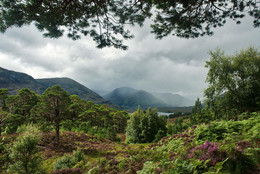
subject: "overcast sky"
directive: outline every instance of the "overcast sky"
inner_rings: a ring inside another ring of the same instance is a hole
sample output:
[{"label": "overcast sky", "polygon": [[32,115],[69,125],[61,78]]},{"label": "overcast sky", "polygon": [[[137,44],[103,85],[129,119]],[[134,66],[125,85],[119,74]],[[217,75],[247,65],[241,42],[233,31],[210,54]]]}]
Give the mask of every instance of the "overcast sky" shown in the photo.
[{"label": "overcast sky", "polygon": [[93,90],[110,91],[116,88],[126,86],[153,92],[167,92],[180,94],[191,99],[195,99],[203,96],[203,90],[208,86],[205,82],[207,70],[204,66],[206,60],[209,60],[209,50],[214,50],[218,47],[222,49],[228,54],[233,54],[243,48],[247,48],[253,46],[260,49],[260,28],[253,28],[251,19],[244,19],[241,25],[237,25],[232,21],[228,22],[224,27],[216,29],[214,36],[195,39],[182,39],[172,36],[160,40],[156,40],[154,35],[150,33],[150,29],[148,24],[141,28],[137,27],[131,28],[135,38],[124,43],[130,47],[127,51],[118,50],[111,48],[99,49],[95,48],[95,43],[89,38],[83,38],[77,41],[73,41],[64,37],[57,39],[51,39],[43,38],[41,33],[33,26],[28,26],[20,28],[13,28],[8,30],[4,34],[0,34],[0,66],[7,69],[26,73],[35,78],[68,77],[73,79]]}]

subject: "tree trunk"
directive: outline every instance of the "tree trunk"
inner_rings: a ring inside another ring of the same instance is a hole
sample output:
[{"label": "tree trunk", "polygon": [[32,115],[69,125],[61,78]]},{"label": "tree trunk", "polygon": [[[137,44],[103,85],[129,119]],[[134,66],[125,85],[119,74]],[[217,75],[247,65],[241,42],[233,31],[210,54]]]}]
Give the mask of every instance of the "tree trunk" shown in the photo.
[{"label": "tree trunk", "polygon": [[58,146],[59,144],[59,130],[60,126],[58,125],[56,125],[56,140]]}]

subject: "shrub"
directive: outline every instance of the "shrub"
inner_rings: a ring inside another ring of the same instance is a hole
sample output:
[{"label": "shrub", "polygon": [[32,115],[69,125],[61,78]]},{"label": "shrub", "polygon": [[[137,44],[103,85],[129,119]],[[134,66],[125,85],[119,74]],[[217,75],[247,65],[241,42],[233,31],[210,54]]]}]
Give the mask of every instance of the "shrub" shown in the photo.
[{"label": "shrub", "polygon": [[54,165],[54,169],[57,170],[64,169],[68,169],[72,168],[75,164],[73,160],[72,161],[72,156],[66,156],[59,158]]},{"label": "shrub", "polygon": [[28,132],[35,133],[39,133],[39,129],[36,125],[30,124],[24,124],[20,126],[19,126],[16,131],[16,133],[21,133]]},{"label": "shrub", "polygon": [[161,137],[162,137],[166,135],[166,121],[167,123],[166,117],[160,116],[158,116],[157,110],[147,109],[146,111],[142,111],[139,106],[136,112],[134,112],[131,116],[129,121],[128,122],[126,130],[126,137],[127,135],[126,142],[129,143],[146,143],[153,142],[155,139],[157,134],[157,140]]},{"label": "shrub", "polygon": [[148,162],[145,162],[143,167],[142,170],[138,171],[137,174],[141,174],[154,173],[162,173],[162,169],[158,166],[158,162],[157,164],[151,161],[146,161]]},{"label": "shrub", "polygon": [[67,155],[58,159],[54,165],[55,166],[53,166],[55,170],[65,169],[69,169],[72,168],[78,163],[82,161],[85,163],[85,156],[82,150],[80,149],[75,150],[77,151],[73,151],[73,155]]},{"label": "shrub", "polygon": [[14,143],[11,149],[11,154],[10,154],[12,161],[13,159],[13,164],[10,165],[9,170],[11,172],[23,173],[27,174],[34,173],[39,173],[40,170],[41,172],[41,164],[42,160],[39,154],[38,155],[38,150],[37,145],[40,139],[39,136],[39,130],[31,125],[28,125],[28,126],[24,128],[25,132],[22,136],[21,134]]},{"label": "shrub", "polygon": [[217,143],[212,143],[208,141],[206,141],[205,144],[201,144],[200,146],[192,148],[190,151],[190,154],[186,157],[190,158],[194,158],[194,157],[200,160],[204,161],[208,161],[208,163],[207,164],[211,166],[215,166],[217,162],[219,162],[225,159],[226,157],[226,153],[220,151]]}]

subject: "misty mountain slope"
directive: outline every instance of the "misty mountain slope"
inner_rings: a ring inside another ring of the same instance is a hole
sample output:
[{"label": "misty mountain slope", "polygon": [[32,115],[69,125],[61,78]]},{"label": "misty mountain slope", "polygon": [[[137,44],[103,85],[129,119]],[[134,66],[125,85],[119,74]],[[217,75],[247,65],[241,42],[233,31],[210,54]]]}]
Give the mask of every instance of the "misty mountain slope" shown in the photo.
[{"label": "misty mountain slope", "polygon": [[167,93],[152,93],[153,95],[161,100],[166,103],[170,105],[175,107],[192,106],[194,105],[195,101],[193,101],[182,96],[177,94]]},{"label": "misty mountain slope", "polygon": [[120,87],[122,88],[118,88],[114,90],[110,93],[104,96],[103,97],[108,100],[115,104],[120,106],[121,105],[127,104],[127,99],[133,95],[134,94],[138,92],[138,90],[132,88],[126,87]]},{"label": "misty mountain slope", "polygon": [[139,103],[143,104],[139,106],[141,106],[145,107],[143,108],[154,107],[163,107],[170,106],[168,105],[161,100],[155,97],[151,94],[145,91],[141,90],[131,96],[130,98],[129,96],[129,101],[133,103],[132,104],[135,106],[139,104],[137,103]]},{"label": "misty mountain slope", "polygon": [[3,88],[9,89],[8,90],[9,94],[14,95],[18,93],[18,89],[19,90],[23,88],[27,88],[33,91],[38,94],[40,94],[45,91],[45,87],[37,82],[34,78],[24,73],[18,72],[13,71],[5,69],[0,67],[0,89]]},{"label": "misty mountain slope", "polygon": [[121,87],[123,88],[118,88],[114,90],[110,93],[104,96],[105,99],[109,100],[113,103],[127,109],[136,109],[140,104],[140,108],[145,109],[149,107],[159,107],[170,106],[168,105],[159,99],[155,97],[151,94],[145,91],[141,90],[137,90],[132,88],[126,87]]}]

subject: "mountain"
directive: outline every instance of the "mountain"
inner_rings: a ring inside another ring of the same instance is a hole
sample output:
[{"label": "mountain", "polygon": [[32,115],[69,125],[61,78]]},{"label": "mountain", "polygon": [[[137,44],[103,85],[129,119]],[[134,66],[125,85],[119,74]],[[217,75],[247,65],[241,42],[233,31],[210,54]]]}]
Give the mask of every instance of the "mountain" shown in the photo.
[{"label": "mountain", "polygon": [[139,90],[127,87],[122,87],[114,90],[106,95],[102,96],[106,99],[109,100],[113,103],[126,109],[133,110],[134,110],[140,105],[141,109],[145,109],[149,107],[166,108],[172,108],[192,106],[194,105],[194,101],[193,101],[182,96],[177,94],[165,93],[150,93],[146,91],[142,90]]},{"label": "mountain", "polygon": [[24,73],[17,72],[8,70],[5,69],[0,67],[0,89],[3,88],[9,89],[8,90],[9,94],[13,95],[17,94],[18,90],[22,89],[23,88],[27,88],[39,94],[43,93],[43,91],[47,88],[41,84],[40,84],[32,77]]},{"label": "mountain", "polygon": [[18,90],[22,89],[23,88],[27,88],[33,91],[38,94],[42,94],[47,88],[55,85],[59,85],[71,95],[75,94],[79,96],[79,97],[88,101],[92,101],[98,104],[107,104],[110,106],[115,106],[110,102],[105,100],[100,96],[83,85],[71,79],[67,78],[57,78],[39,79],[35,79],[27,74],[8,70],[0,67],[0,89],[4,88],[8,89],[9,93],[9,94],[13,95],[17,94]]},{"label": "mountain", "polygon": [[195,102],[196,101],[193,101],[182,96],[177,94],[167,93],[152,93],[154,96],[166,103],[172,106],[176,107],[193,106]]},{"label": "mountain", "polygon": [[145,91],[141,90],[137,90],[132,88],[126,87],[122,87],[114,90],[110,93],[104,96],[103,97],[108,100],[109,100],[113,103],[126,109],[135,109],[139,106],[143,109],[145,109],[149,107],[163,107],[170,106],[168,105],[159,99],[155,97],[151,94]]},{"label": "mountain", "polygon": [[88,101],[92,101],[96,103],[106,103],[103,98],[88,88],[72,79],[68,78],[46,78],[44,79],[36,79],[37,82],[42,85],[46,87],[46,88],[51,87],[55,85],[60,85],[63,89],[67,91],[72,95],[77,95],[82,99],[84,99]]}]

